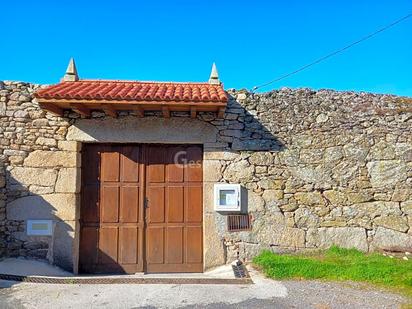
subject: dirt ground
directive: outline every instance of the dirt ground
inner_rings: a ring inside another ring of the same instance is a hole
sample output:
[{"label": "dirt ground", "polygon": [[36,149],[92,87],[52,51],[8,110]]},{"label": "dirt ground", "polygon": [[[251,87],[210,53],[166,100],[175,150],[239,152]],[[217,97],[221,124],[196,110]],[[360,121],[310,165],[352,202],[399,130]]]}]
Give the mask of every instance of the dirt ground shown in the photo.
[{"label": "dirt ground", "polygon": [[354,284],[347,284],[329,283],[314,281],[277,281],[261,278],[254,276],[255,284],[246,286],[232,285],[148,285],[65,285],[18,283],[7,281],[0,281],[0,308],[128,308],[303,308],[325,309],[334,308],[397,308],[408,303],[407,299],[398,295]]},{"label": "dirt ground", "polygon": [[[246,285],[214,284],[146,284],[56,284],[22,283],[0,280],[0,309],[7,308],[110,308],[306,308],[322,309],[337,308],[401,308],[407,308],[406,303],[412,305],[412,301],[407,299],[403,296],[356,283],[337,283],[314,281],[277,281],[265,278],[254,269],[249,270],[254,283]],[[0,264],[0,272],[27,275],[37,275],[46,274],[50,276],[66,276],[70,274],[48,264],[24,260],[3,260]],[[227,276],[226,272],[211,272],[213,276]]]}]

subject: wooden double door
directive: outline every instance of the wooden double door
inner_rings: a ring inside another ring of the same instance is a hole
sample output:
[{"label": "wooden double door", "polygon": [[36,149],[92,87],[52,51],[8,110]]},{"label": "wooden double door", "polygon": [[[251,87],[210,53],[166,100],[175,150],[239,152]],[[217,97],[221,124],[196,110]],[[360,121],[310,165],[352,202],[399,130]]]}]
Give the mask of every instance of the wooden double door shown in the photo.
[{"label": "wooden double door", "polygon": [[202,146],[198,145],[102,144],[85,144],[82,151],[82,188],[80,214],[80,230],[79,271],[83,273],[124,273],[147,272],[203,272],[203,259],[202,160]]}]

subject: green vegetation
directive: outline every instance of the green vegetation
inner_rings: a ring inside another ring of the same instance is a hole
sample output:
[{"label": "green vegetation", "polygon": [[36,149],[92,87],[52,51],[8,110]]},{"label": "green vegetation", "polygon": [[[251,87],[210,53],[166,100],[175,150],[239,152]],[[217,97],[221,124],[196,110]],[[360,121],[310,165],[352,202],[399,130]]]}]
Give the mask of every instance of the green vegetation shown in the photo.
[{"label": "green vegetation", "polygon": [[412,260],[404,260],[396,258],[390,258],[377,253],[367,254],[361,252],[355,249],[345,249],[337,247],[332,247],[328,250],[311,254],[287,255],[280,255],[272,253],[268,250],[263,252],[253,260],[254,264],[264,272],[269,278],[284,279],[320,279],[338,281],[343,281],[347,280],[371,283],[383,287],[387,287],[399,292],[412,296]]}]

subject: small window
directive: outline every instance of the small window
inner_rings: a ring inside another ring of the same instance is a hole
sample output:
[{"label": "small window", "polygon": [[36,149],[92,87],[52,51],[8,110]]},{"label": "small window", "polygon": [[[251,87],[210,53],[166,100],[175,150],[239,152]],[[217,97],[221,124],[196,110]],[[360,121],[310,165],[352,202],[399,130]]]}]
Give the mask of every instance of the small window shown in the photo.
[{"label": "small window", "polygon": [[228,215],[227,218],[228,231],[232,232],[243,231],[250,231],[251,229],[251,222],[252,220],[251,215],[246,214],[244,215]]}]

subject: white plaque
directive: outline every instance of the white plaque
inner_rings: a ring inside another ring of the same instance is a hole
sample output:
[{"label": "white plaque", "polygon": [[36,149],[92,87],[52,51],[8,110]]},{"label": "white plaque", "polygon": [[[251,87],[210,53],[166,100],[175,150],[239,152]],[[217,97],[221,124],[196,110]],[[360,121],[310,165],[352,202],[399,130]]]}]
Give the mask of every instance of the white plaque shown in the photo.
[{"label": "white plaque", "polygon": [[52,234],[52,220],[27,220],[27,235],[40,236],[51,236]]}]

